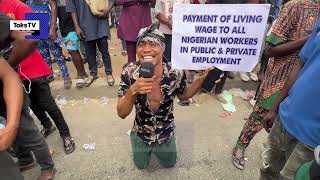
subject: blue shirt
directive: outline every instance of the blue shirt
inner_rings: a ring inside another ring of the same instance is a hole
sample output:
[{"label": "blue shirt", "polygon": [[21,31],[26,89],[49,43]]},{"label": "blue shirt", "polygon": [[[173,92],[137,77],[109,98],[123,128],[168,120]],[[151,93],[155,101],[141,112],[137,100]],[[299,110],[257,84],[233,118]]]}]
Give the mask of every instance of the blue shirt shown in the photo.
[{"label": "blue shirt", "polygon": [[283,127],[292,135],[302,143],[309,146],[313,148],[320,144],[320,20],[315,27],[310,38],[303,48],[300,53],[301,58],[304,63],[304,66],[299,75],[295,83],[290,91],[288,96],[280,105],[279,114]]}]

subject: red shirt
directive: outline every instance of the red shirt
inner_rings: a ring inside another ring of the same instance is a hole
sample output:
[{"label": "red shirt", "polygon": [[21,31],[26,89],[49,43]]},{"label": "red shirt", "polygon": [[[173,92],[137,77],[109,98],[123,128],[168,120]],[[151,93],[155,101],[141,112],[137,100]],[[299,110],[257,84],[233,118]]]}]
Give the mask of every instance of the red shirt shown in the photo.
[{"label": "red shirt", "polygon": [[[50,74],[51,72],[50,68],[48,66],[45,61],[37,50],[35,50],[30,56],[23,60],[20,64],[20,69],[22,73],[30,79],[32,79],[46,76]],[[1,11],[8,16],[15,20],[24,20],[25,18],[25,14],[28,13],[32,12],[31,8],[18,0],[2,0],[2,2],[0,2],[0,11]],[[26,80],[26,78],[19,72],[19,74],[22,80]]]}]

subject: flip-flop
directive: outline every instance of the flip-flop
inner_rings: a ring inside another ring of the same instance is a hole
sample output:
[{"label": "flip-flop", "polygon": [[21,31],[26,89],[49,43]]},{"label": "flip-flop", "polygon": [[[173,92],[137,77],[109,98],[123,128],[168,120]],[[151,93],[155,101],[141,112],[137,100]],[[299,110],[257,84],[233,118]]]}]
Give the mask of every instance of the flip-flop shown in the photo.
[{"label": "flip-flop", "polygon": [[232,162],[235,167],[241,170],[245,169],[244,168],[245,160],[244,161],[244,156],[242,156],[242,157],[235,153],[235,149],[234,147],[232,154]]},{"label": "flip-flop", "polygon": [[181,106],[190,106],[190,101],[188,100],[184,101],[180,101],[177,103]]},{"label": "flip-flop", "polygon": [[224,111],[220,113],[219,116],[221,118],[225,118],[232,115],[232,112],[226,111]]}]

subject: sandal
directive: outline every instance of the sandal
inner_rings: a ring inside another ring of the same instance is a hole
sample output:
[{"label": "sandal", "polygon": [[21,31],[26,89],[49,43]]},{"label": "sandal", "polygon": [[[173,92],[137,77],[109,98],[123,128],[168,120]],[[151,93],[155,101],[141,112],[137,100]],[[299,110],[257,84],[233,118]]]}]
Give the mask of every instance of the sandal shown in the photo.
[{"label": "sandal", "polygon": [[86,83],[85,79],[81,78],[77,79],[76,80],[76,87],[79,88],[83,88],[84,87]]},{"label": "sandal", "polygon": [[96,74],[95,76],[91,76],[86,79],[85,82],[85,86],[88,87],[97,79],[98,79],[98,77]]},{"label": "sandal", "polygon": [[109,86],[113,86],[115,82],[114,77],[111,75],[107,75],[107,81]]},{"label": "sandal", "polygon": [[48,76],[47,78],[46,76],[47,81],[49,84],[56,79],[52,76]]},{"label": "sandal", "polygon": [[44,137],[45,138],[51,134],[55,131],[56,131],[56,126],[55,128],[52,124],[50,128],[44,128],[40,131],[41,133]]},{"label": "sandal", "polygon": [[180,101],[177,103],[181,106],[190,106],[190,101],[188,100],[184,101]]},{"label": "sandal", "polygon": [[75,148],[76,148],[75,145],[74,140],[70,137],[72,136],[68,136],[66,137],[62,137],[64,148],[66,154],[70,154],[70,153],[74,152]]},{"label": "sandal", "polygon": [[66,89],[70,89],[72,84],[72,82],[70,78],[65,78],[64,81],[64,88]]},{"label": "sandal", "polygon": [[64,57],[65,61],[71,61],[72,60],[71,57]]},{"label": "sandal", "polygon": [[236,153],[236,148],[237,150],[236,146],[233,150],[232,157],[232,162],[235,167],[241,170],[245,169],[244,168],[245,160],[244,161],[244,156],[241,156]]}]

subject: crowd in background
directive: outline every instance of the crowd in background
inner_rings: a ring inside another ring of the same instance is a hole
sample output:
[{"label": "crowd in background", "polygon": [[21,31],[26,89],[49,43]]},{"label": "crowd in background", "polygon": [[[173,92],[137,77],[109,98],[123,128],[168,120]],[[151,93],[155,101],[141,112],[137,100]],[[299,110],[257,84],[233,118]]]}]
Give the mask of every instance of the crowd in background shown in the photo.
[{"label": "crowd in background", "polygon": [[[320,143],[320,116],[317,109],[320,89],[316,79],[320,73],[319,52],[319,36],[320,24],[316,22],[320,15],[320,2],[316,0],[293,0],[288,2],[279,0],[263,1],[253,0],[113,0],[106,1],[82,0],[0,0],[0,14],[16,20],[23,20],[25,14],[30,12],[50,14],[49,38],[28,44],[11,43],[20,39],[6,28],[8,20],[4,17],[0,19],[1,31],[1,55],[10,65],[16,69],[24,85],[25,95],[17,136],[10,151],[18,158],[18,167],[20,171],[25,171],[35,166],[35,160],[41,167],[40,179],[53,179],[56,170],[45,138],[58,129],[66,155],[74,152],[76,145],[61,111],[52,96],[49,84],[55,79],[52,69],[52,63],[57,63],[64,81],[64,89],[71,89],[73,81],[65,62],[71,59],[76,70],[75,85],[78,89],[88,87],[98,79],[98,68],[104,67],[106,82],[109,86],[114,86],[116,79],[113,75],[112,60],[109,52],[110,46],[108,42],[111,37],[110,28],[117,28],[117,36],[121,42],[120,53],[128,58],[120,78],[119,101],[118,106],[128,109],[137,106],[138,113],[131,137],[134,154],[134,160],[138,168],[145,168],[148,163],[144,155],[134,149],[134,143],[144,142],[144,151],[151,151],[151,144],[156,143],[158,148],[167,148],[170,158],[164,153],[156,154],[164,163],[163,167],[173,167],[176,162],[176,155],[172,109],[156,104],[150,103],[150,109],[143,109],[145,104],[149,105],[144,98],[130,99],[127,94],[135,82],[133,71],[139,66],[144,49],[150,45],[163,51],[159,57],[165,66],[157,65],[168,76],[167,80],[178,82],[176,89],[166,89],[158,84],[158,89],[162,88],[175,93],[163,95],[168,107],[171,107],[172,99],[177,95],[180,105],[185,106],[190,104],[190,99],[198,90],[215,96],[222,104],[227,101],[221,93],[228,78],[234,79],[237,74],[245,82],[250,80],[259,82],[254,107],[237,140],[231,156],[232,163],[241,171],[245,166],[245,151],[256,134],[264,129],[269,133],[267,142],[266,157],[261,172],[261,179],[283,179],[303,178],[304,170],[299,166],[308,167],[309,176],[319,178],[319,167],[313,155],[315,149]],[[272,4],[259,63],[252,73],[228,72],[216,68],[203,72],[186,70],[181,73],[170,69],[171,61],[173,4],[258,4],[267,3]],[[147,121],[140,121],[159,109],[163,110],[163,114],[158,114],[158,126],[151,132],[154,127],[150,124],[152,117]],[[33,111],[43,127],[40,133],[31,116],[28,107]],[[2,96],[0,116],[6,117],[5,100]],[[118,115],[124,119],[131,111],[125,112],[118,107]],[[193,79],[194,74],[201,74],[202,79]],[[309,86],[313,78],[316,85]],[[160,96],[147,97],[159,100]],[[159,22],[159,27],[155,27],[155,22]],[[85,71],[87,62],[89,71]],[[2,34],[10,37],[2,38]],[[28,49],[36,46],[36,50]],[[169,82],[164,82],[171,88]],[[192,88],[188,89],[186,83]],[[68,50],[63,53],[63,48]]]}]

